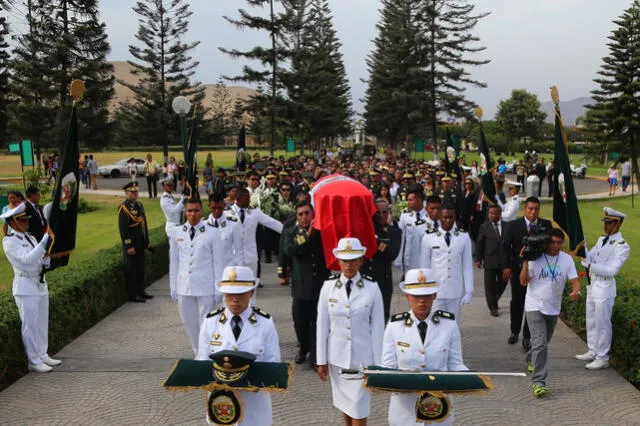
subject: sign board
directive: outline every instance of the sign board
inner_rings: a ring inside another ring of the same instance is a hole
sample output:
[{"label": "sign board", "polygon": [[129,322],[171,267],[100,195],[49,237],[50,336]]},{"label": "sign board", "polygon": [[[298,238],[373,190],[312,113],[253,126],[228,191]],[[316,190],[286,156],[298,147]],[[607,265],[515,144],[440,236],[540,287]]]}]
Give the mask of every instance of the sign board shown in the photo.
[{"label": "sign board", "polygon": [[18,143],[10,143],[8,146],[9,153],[19,153],[20,151],[20,144]]},{"label": "sign board", "polygon": [[295,152],[295,144],[296,146],[295,140],[291,139],[287,139],[286,144],[286,151],[287,153],[291,153]]},{"label": "sign board", "polygon": [[425,150],[425,143],[424,139],[419,139],[415,141],[415,147],[414,151],[417,152],[424,152]]},{"label": "sign board", "polygon": [[23,166],[27,166],[34,167],[34,159],[32,145],[31,140],[23,140],[20,145],[21,158]]},{"label": "sign board", "polygon": [[618,152],[613,152],[611,153],[610,154],[610,159],[616,161],[620,158],[620,153]]}]

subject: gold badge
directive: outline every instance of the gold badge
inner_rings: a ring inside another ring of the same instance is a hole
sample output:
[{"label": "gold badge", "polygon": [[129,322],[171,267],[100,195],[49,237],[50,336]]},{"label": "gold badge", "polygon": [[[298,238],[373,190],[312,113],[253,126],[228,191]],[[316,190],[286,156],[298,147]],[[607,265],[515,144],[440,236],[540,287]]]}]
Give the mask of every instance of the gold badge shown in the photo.
[{"label": "gold badge", "polygon": [[424,274],[423,270],[420,270],[419,275],[418,273],[417,279],[419,283],[425,283],[426,281],[426,276]]},{"label": "gold badge", "polygon": [[229,357],[226,357],[226,356],[222,359],[224,360],[223,367],[227,369],[231,369],[233,366],[229,361]]},{"label": "gold badge", "polygon": [[237,278],[237,272],[235,268],[231,268],[229,272],[228,273],[228,280],[233,281],[235,281]]},{"label": "gold badge", "polygon": [[350,251],[352,250],[352,246],[350,241],[348,241],[345,246],[345,250]]}]

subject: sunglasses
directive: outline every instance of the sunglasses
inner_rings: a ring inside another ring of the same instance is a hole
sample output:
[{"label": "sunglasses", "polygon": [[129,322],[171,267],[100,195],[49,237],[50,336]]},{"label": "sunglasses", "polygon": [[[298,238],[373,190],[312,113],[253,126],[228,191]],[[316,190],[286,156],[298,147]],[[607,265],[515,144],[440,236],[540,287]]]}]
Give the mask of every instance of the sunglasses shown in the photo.
[{"label": "sunglasses", "polygon": [[287,188],[282,188],[281,191],[284,192],[290,192],[291,190]]}]

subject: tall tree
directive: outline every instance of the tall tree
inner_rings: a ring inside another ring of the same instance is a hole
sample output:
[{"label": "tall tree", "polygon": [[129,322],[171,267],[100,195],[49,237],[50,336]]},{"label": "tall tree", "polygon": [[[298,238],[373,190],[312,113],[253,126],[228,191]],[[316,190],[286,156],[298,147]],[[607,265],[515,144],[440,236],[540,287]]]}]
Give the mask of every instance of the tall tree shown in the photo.
[{"label": "tall tree", "polygon": [[139,0],[132,9],[139,17],[139,27],[135,37],[140,45],[129,45],[129,52],[135,59],[127,62],[133,67],[133,74],[140,78],[136,85],[125,81],[119,81],[134,92],[134,103],[124,105],[119,112],[119,119],[123,121],[121,125],[121,137],[143,145],[162,144],[166,163],[168,159],[168,144],[179,140],[179,124],[177,115],[173,113],[171,105],[174,98],[180,95],[190,97],[197,115],[204,116],[205,110],[201,104],[204,97],[204,87],[192,80],[199,62],[194,60],[190,55],[200,42],[185,43],[184,39],[189,27],[189,19],[192,14],[188,3],[182,0]]},{"label": "tall tree", "polygon": [[536,95],[528,92],[523,89],[514,89],[509,99],[501,100],[498,106],[496,117],[497,122],[502,126],[507,142],[507,150],[512,153],[514,141],[522,141],[529,143],[539,139],[543,132],[544,122],[547,114],[540,110],[540,103]]},{"label": "tall tree", "polygon": [[[5,17],[0,16],[0,146],[4,146],[9,141],[7,125],[8,121],[7,106],[9,101],[8,97],[9,89],[9,45],[5,37],[9,36],[9,27]],[[3,5],[0,0],[0,13],[3,9]]]},{"label": "tall tree", "polygon": [[616,27],[608,38],[609,55],[602,59],[601,69],[598,73],[599,77],[594,80],[600,87],[592,92],[592,97],[596,103],[587,107],[595,113],[589,115],[590,125],[601,131],[611,139],[616,138],[625,141],[629,149],[632,159],[633,170],[639,182],[640,176],[638,169],[638,154],[640,150],[640,0],[634,0],[629,8],[625,10],[619,18],[613,21]]},{"label": "tall tree", "polygon": [[224,145],[226,136],[232,134],[233,130],[232,121],[232,117],[234,106],[232,102],[229,90],[222,78],[216,83],[213,93],[211,110],[212,114],[211,123],[211,131],[214,144]]}]

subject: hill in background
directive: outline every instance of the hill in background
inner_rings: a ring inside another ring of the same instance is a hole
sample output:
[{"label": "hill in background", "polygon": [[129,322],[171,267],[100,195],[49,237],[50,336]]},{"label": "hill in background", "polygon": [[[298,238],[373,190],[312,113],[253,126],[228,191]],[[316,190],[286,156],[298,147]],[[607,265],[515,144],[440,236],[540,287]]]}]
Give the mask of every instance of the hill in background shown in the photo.
[{"label": "hill in background", "polygon": [[[139,79],[131,73],[132,67],[127,61],[113,61],[114,70],[114,74],[117,80],[121,80],[134,85]],[[115,90],[115,94],[110,104],[110,109],[113,113],[119,104],[128,101],[133,101],[133,92],[128,88],[116,81],[114,86]],[[239,99],[244,101],[248,100],[250,96],[256,92],[255,90],[240,86],[228,86],[231,107],[235,104],[236,100]],[[204,105],[209,108],[212,106],[215,89],[215,84],[204,84],[206,97],[205,95]]]},{"label": "hill in background", "polygon": [[[585,105],[592,105],[594,102],[592,98],[588,97],[582,97],[567,101],[560,101],[560,110],[565,126],[574,126],[577,118],[585,114],[586,110]],[[541,103],[541,110],[547,114],[545,122],[553,124],[555,119],[554,106],[552,101]]]}]

